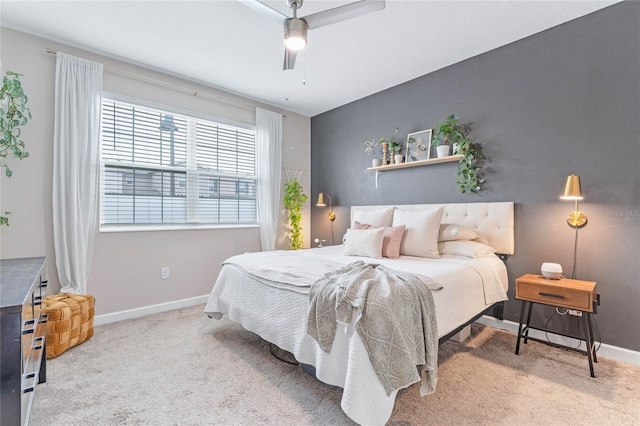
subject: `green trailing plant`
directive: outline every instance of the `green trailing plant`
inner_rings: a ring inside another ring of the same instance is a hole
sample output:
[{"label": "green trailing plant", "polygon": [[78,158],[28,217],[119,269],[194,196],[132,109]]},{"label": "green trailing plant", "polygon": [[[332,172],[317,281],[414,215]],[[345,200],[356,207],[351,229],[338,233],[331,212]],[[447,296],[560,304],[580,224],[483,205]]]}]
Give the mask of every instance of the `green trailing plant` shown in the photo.
[{"label": "green trailing plant", "polygon": [[471,142],[470,138],[469,140],[459,144],[454,154],[462,155],[456,171],[457,175],[457,184],[458,188],[462,193],[471,192],[477,192],[481,190],[481,186],[485,181],[482,169],[479,165],[480,161],[485,159],[480,144]]},{"label": "green trailing plant", "polygon": [[477,192],[481,190],[481,186],[485,181],[483,174],[482,169],[479,165],[481,161],[485,159],[481,145],[473,142],[470,136],[471,130],[471,124],[459,124],[459,118],[452,114],[446,118],[448,119],[438,124],[432,143],[433,147],[442,144],[454,144],[454,154],[461,155],[456,172],[457,176],[457,187],[462,193],[471,192]]},{"label": "green trailing plant", "polygon": [[[20,159],[28,158],[29,154],[25,148],[25,144],[21,139],[21,128],[26,125],[31,118],[31,113],[27,106],[28,98],[24,92],[20,80],[21,74],[16,73],[8,70],[2,78],[2,85],[0,89],[0,169],[4,168],[6,177],[10,178],[12,175],[12,170],[2,159],[7,158],[9,156]],[[8,216],[11,212],[4,211],[5,216],[0,216],[0,226],[9,224]]]},{"label": "green trailing plant", "polygon": [[285,184],[284,205],[288,212],[287,219],[289,223],[291,243],[290,247],[294,250],[301,249],[303,245],[302,225],[301,224],[303,207],[308,198],[304,193],[302,186],[297,179],[292,179]]}]

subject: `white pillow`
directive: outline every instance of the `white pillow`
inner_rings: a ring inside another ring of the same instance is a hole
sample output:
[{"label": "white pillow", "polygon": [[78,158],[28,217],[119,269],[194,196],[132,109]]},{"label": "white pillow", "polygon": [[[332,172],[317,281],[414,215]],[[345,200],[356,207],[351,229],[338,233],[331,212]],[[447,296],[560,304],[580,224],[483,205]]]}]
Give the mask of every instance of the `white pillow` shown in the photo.
[{"label": "white pillow", "polygon": [[428,258],[439,258],[438,243],[439,228],[441,219],[444,211],[444,206],[433,210],[415,211],[407,211],[396,209],[393,218],[393,226],[406,225],[406,230],[400,248],[400,254]]},{"label": "white pillow", "polygon": [[344,255],[371,257],[377,259],[382,258],[382,250],[384,235],[384,228],[372,228],[368,229],[347,229],[346,240],[344,244]]},{"label": "white pillow", "polygon": [[454,255],[472,258],[480,258],[495,253],[495,249],[487,245],[472,241],[467,241],[460,240],[456,241],[449,241],[438,243],[440,254],[445,255]]},{"label": "white pillow", "polygon": [[473,239],[473,241],[484,244],[490,246],[492,246],[491,245],[487,239],[483,237],[479,236],[477,238]]},{"label": "white pillow", "polygon": [[391,227],[395,208],[393,206],[372,210],[368,210],[356,208],[354,211],[351,223],[352,225],[356,220],[362,224],[366,224],[378,227]]},{"label": "white pillow", "polygon": [[466,240],[472,240],[478,238],[478,236],[474,230],[466,226],[454,224],[440,224],[439,235],[438,241],[442,242],[443,241]]}]

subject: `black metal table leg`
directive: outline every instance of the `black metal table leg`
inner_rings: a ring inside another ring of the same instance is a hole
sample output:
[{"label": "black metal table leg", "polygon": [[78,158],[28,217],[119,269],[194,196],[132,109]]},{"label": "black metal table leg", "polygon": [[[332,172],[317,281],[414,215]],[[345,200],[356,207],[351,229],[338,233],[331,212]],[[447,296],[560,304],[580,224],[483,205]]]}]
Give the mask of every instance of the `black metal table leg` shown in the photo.
[{"label": "black metal table leg", "polygon": [[527,344],[528,339],[529,329],[532,312],[532,308],[534,304],[534,302],[529,302],[529,306],[528,311],[526,325],[524,336],[524,344]]},{"label": "black metal table leg", "polygon": [[522,335],[522,328],[524,315],[525,311],[526,301],[523,300],[521,304],[521,310],[519,324],[518,332],[517,341],[515,352],[516,355],[520,354],[519,353],[520,342]]},{"label": "black metal table leg", "polygon": [[593,335],[593,327],[591,313],[587,312],[582,313],[587,316],[587,321],[589,332],[590,339],[593,347],[593,351],[592,352],[593,356],[593,360],[596,364],[598,362],[597,360],[597,356],[595,348],[595,343]]},{"label": "black metal table leg", "polygon": [[584,325],[584,333],[587,353],[589,364],[590,373],[591,377],[595,377],[593,365],[593,345],[589,322],[590,322],[589,313],[584,312],[582,317]]}]

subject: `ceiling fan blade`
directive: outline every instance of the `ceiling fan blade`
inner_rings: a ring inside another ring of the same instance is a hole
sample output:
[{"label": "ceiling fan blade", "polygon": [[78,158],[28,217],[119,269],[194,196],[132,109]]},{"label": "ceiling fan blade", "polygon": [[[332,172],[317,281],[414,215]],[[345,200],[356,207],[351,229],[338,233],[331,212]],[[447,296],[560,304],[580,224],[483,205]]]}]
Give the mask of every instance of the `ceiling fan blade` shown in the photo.
[{"label": "ceiling fan blade", "polygon": [[285,48],[284,61],[283,66],[283,70],[287,70],[292,69],[294,68],[297,54],[297,51],[292,50]]},{"label": "ceiling fan blade", "polygon": [[275,22],[280,24],[284,24],[288,17],[263,3],[257,0],[238,0],[244,5],[265,16]]},{"label": "ceiling fan blade", "polygon": [[342,21],[356,17],[373,12],[385,9],[385,0],[361,0],[350,4],[319,12],[301,18],[307,22],[309,29],[317,28]]}]

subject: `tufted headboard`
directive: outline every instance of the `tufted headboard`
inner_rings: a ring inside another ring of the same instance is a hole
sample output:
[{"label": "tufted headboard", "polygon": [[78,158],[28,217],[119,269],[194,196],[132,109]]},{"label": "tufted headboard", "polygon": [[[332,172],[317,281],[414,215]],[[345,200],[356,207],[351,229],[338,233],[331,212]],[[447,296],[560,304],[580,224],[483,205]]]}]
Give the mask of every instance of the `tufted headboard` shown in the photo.
[{"label": "tufted headboard", "polygon": [[487,240],[498,253],[510,255],[514,253],[514,202],[479,202],[475,203],[424,204],[355,206],[351,206],[351,219],[355,209],[374,210],[386,207],[395,207],[402,210],[431,210],[444,206],[445,209],[441,223],[464,225],[474,229],[479,236]]}]

